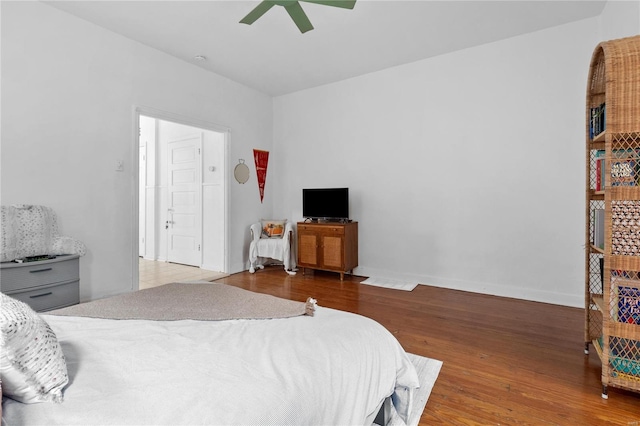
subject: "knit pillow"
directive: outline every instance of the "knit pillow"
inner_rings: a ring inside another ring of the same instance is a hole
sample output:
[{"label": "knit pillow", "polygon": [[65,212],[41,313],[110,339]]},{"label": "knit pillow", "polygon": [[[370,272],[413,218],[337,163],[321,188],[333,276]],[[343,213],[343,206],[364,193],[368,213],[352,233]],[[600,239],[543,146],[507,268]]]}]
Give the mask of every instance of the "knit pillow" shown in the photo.
[{"label": "knit pillow", "polygon": [[282,238],[284,235],[284,231],[286,220],[266,220],[262,219],[261,222],[262,230],[261,234],[261,238]]},{"label": "knit pillow", "polygon": [[0,375],[2,382],[2,395],[24,403],[33,403],[50,401],[57,402],[62,402],[63,397],[62,390],[68,382],[67,368],[64,356],[55,334],[47,323],[34,311],[27,304],[0,293],[0,344],[2,348],[0,355]]}]

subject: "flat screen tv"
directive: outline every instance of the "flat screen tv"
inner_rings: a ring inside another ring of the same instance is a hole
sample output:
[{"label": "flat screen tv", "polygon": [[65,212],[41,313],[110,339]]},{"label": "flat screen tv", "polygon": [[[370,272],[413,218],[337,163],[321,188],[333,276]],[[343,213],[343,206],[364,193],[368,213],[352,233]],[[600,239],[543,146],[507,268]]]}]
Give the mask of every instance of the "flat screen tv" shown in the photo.
[{"label": "flat screen tv", "polygon": [[348,188],[317,188],[313,189],[302,189],[302,209],[303,217],[314,220],[331,220],[344,221],[349,219],[349,192]]}]

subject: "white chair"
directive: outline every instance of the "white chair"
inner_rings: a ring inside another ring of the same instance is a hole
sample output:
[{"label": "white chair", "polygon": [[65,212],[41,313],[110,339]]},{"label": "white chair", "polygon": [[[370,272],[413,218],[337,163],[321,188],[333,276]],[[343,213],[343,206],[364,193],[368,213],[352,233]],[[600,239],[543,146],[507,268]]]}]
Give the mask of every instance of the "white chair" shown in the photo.
[{"label": "white chair", "polygon": [[284,225],[284,234],[280,237],[270,237],[268,223],[274,221],[261,221],[251,225],[250,229],[251,233],[251,240],[249,252],[250,267],[248,272],[255,273],[256,269],[264,269],[264,263],[266,258],[274,259],[283,262],[285,271],[290,275],[296,275],[296,266],[295,259],[292,255],[293,227],[291,223],[287,221]]}]

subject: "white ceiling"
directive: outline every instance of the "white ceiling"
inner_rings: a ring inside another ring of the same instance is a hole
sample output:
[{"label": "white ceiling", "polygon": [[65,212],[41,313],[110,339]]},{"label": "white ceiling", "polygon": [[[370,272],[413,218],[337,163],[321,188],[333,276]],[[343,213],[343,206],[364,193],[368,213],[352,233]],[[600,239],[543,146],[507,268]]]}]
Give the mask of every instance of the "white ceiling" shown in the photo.
[{"label": "white ceiling", "polygon": [[[125,36],[270,95],[277,96],[337,81],[442,54],[599,15],[606,1],[539,1],[506,1],[358,0],[353,10],[306,3],[301,3],[315,29],[302,35],[282,6],[275,6],[251,26],[238,22],[261,1],[52,1],[48,4]],[[196,55],[206,56],[206,61],[193,60]]]}]

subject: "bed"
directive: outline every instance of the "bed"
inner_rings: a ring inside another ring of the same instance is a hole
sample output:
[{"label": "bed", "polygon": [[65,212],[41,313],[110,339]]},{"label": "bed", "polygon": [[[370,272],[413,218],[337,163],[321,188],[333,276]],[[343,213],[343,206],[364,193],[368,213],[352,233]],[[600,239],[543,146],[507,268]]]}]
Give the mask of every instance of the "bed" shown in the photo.
[{"label": "bed", "polygon": [[[397,340],[380,324],[363,316],[317,306],[310,300],[305,304],[256,293],[219,283],[181,283],[131,293],[39,315],[55,334],[66,363],[68,381],[58,396],[63,402],[22,403],[3,395],[2,425],[44,424],[85,425],[93,424],[138,425],[223,424],[228,425],[336,425],[373,424],[383,404],[405,423],[418,423],[410,418],[413,395],[419,385],[415,368]],[[4,312],[7,296],[2,295]]]}]

